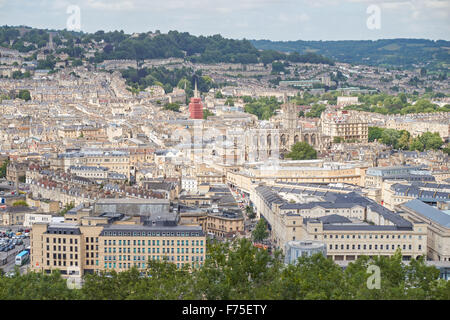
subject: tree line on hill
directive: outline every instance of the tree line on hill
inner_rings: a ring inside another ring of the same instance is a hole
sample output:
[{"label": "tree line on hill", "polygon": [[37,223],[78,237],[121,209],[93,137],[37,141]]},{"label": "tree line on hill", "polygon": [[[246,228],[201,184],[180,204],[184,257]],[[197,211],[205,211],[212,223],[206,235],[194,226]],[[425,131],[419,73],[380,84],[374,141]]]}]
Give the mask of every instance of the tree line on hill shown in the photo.
[{"label": "tree line on hill", "polygon": [[447,49],[450,45],[449,41],[442,40],[410,39],[381,39],[376,41],[368,40],[315,41],[302,41],[304,40],[290,41],[249,40],[255,47],[262,50],[273,50],[285,52],[312,52],[329,57],[337,61],[353,64],[362,64],[387,67],[415,68],[416,66],[427,62],[427,69],[432,70],[439,70],[448,73],[448,69],[446,66],[449,60],[449,53]]},{"label": "tree line on hill", "polygon": [[[0,276],[0,299],[5,300],[17,299],[48,300],[127,300],[131,299],[156,300],[160,299],[173,300],[185,299],[194,300],[263,299],[274,300],[333,300],[348,299],[357,300],[424,299],[428,300],[441,299],[446,300],[450,299],[450,282],[439,278],[439,270],[432,266],[427,266],[423,258],[411,260],[409,264],[402,263],[401,251],[397,251],[393,256],[369,257],[361,256],[344,269],[319,253],[310,257],[300,257],[295,265],[284,265],[281,251],[270,252],[256,247],[247,238],[224,243],[216,242],[208,244],[207,256],[204,265],[190,272],[186,266],[179,270],[174,263],[150,260],[145,271],[141,272],[134,268],[118,273],[114,271],[98,274],[85,274],[82,289],[69,289],[66,282],[57,270],[50,274],[30,272],[23,275],[17,274],[11,277]],[[380,289],[371,289],[372,274],[367,270],[373,264],[380,268]]]},{"label": "tree line on hill", "polygon": [[[293,62],[334,64],[334,62],[330,59],[314,53],[300,54],[296,52],[288,54],[272,50],[264,51],[257,50],[248,40],[241,40],[227,39],[218,34],[211,36],[194,36],[186,32],[170,31],[166,34],[149,32],[131,36],[121,31],[105,32],[101,30],[94,33],[73,32],[62,30],[57,32],[52,41],[56,45],[64,45],[57,49],[55,53],[66,53],[72,58],[81,58],[86,53],[82,46],[91,43],[101,43],[102,49],[95,52],[95,56],[90,58],[90,62],[99,63],[105,60],[120,59],[131,59],[139,62],[146,59],[169,58],[185,58],[195,63],[238,63],[247,64],[260,62],[267,64],[277,60],[284,60]],[[47,30],[37,29],[29,29],[21,36],[19,31],[16,27],[1,26],[0,31],[0,46],[11,48],[23,52],[29,52],[46,46],[49,41],[49,34]]]},{"label": "tree line on hill", "polygon": [[193,91],[196,81],[197,85],[197,89],[201,92],[207,92],[212,88],[216,88],[219,86],[208,76],[203,76],[201,70],[194,71],[190,68],[185,67],[181,68],[176,68],[171,70],[161,66],[161,67],[142,68],[140,69],[129,68],[121,71],[122,77],[126,80],[126,84],[136,92],[142,91],[148,87],[154,85],[161,86],[167,94],[168,93],[172,92],[174,87],[185,89],[188,98],[192,97],[194,93]]},{"label": "tree line on hill", "polygon": [[[374,94],[358,95],[358,99],[361,104],[348,106],[344,108],[361,111],[373,112],[383,114],[400,114],[421,113],[444,112],[450,112],[450,105],[448,104],[441,107],[431,102],[430,99],[435,98],[442,98],[447,95],[440,93],[431,93],[422,95],[421,97],[413,95],[406,95],[405,93],[401,93],[395,96],[382,93]],[[414,105],[412,102],[408,102],[408,96],[411,100],[414,99]]]}]

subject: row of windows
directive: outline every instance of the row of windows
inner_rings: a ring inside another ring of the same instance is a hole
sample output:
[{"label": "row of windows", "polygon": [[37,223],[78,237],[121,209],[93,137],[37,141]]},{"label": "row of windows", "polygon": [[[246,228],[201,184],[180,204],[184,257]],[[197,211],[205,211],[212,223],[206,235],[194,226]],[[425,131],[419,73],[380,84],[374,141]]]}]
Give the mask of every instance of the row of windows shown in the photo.
[{"label": "row of windows", "polygon": [[[146,261],[149,259],[155,260],[159,260],[159,255],[154,255],[147,258],[145,257],[147,256],[133,256],[133,261]],[[131,256],[129,255],[119,255],[117,259],[119,261],[131,261]],[[176,261],[189,261],[189,256],[179,255],[176,256]],[[203,256],[191,256],[191,261],[203,261]],[[107,261],[116,261],[116,256],[104,256],[104,260]],[[169,261],[175,261],[175,256],[161,256],[161,259],[166,259]]]},{"label": "row of windows", "polygon": [[[53,247],[53,251],[61,251],[65,252],[66,250],[66,246],[58,246],[54,245]],[[76,246],[68,246],[70,252],[78,252],[78,247]],[[47,251],[49,251],[51,246],[47,245],[46,248]]]},{"label": "row of windows", "polygon": [[[383,244],[379,244],[379,250],[391,250],[396,250],[396,246],[393,244],[391,245],[391,249],[390,248],[389,244],[385,244],[385,249]],[[361,246],[363,250],[366,250],[368,245],[368,250],[372,250],[372,246],[371,244],[367,245],[366,244],[362,245],[358,244],[357,247],[358,250],[361,250]],[[347,250],[350,250],[350,245],[348,244],[344,247],[345,246],[341,243],[340,248],[341,250],[345,250],[344,248]],[[339,250],[339,245],[335,243],[334,248],[335,250]],[[351,246],[352,250],[356,250],[356,245],[354,244],[352,245]],[[329,244],[329,249],[333,251],[333,244]],[[405,243],[402,247],[403,250],[406,250],[407,246]],[[376,243],[374,246],[374,250],[378,250],[378,246]],[[412,251],[412,245],[408,245],[408,249]],[[422,250],[422,246],[418,244],[418,250]],[[401,248],[401,244],[400,246],[398,243],[397,248]]]},{"label": "row of windows", "polygon": [[[397,238],[395,235],[391,235],[391,237],[388,233],[387,235],[382,235],[384,234],[379,235],[376,234],[372,236],[372,234],[366,235],[367,234],[361,235],[357,235],[358,240],[359,239],[364,238],[362,239],[367,239],[367,235],[369,239],[375,238],[373,239],[378,239],[378,235],[381,240],[385,238],[384,237],[387,239],[401,239],[401,238],[405,239],[408,237],[404,234],[402,238],[401,235],[397,235]],[[343,234],[341,235],[335,235],[334,234],[334,238],[338,239],[339,238],[343,239],[346,238],[346,239],[350,239],[350,235],[349,234],[345,235]],[[355,234],[351,235],[352,240],[353,239],[357,238]],[[330,234],[329,237],[330,239],[333,238],[333,234]],[[420,234],[418,237],[419,241],[420,239],[421,241],[422,237]],[[409,235],[408,238],[412,240],[412,235]],[[324,239],[326,239],[328,235],[324,234]],[[315,232],[317,232],[317,229],[315,229]]]},{"label": "row of windows", "polygon": [[[69,259],[78,259],[78,254],[67,254],[67,256],[64,252],[64,254],[59,254],[53,253],[53,259],[60,259],[65,260],[68,255],[69,257]],[[47,252],[46,256],[48,260],[50,257],[50,253]]]},{"label": "row of windows", "polygon": [[[189,240],[177,240],[176,245],[178,246],[189,246]],[[173,246],[175,245],[175,241],[173,240],[162,240],[162,245]],[[191,240],[191,245],[194,246],[203,246],[203,240]],[[160,244],[160,240],[148,240],[147,243],[148,246],[154,245],[159,246]],[[117,241],[118,245],[131,245],[131,240],[119,240]],[[145,246],[145,240],[133,240],[133,245],[136,246],[136,245],[141,246],[139,245]],[[116,245],[116,240],[104,240],[104,244],[105,246],[110,245]]]},{"label": "row of windows", "polygon": [[[66,244],[66,238],[53,238],[53,243],[61,243]],[[75,238],[75,239],[70,238],[69,240],[69,244],[78,244],[77,240],[79,240]],[[48,236],[46,239],[46,243],[50,243],[50,240]]]},{"label": "row of windows", "polygon": [[200,236],[200,232],[147,232],[122,232],[106,231],[102,234],[105,236],[175,236],[182,237],[187,236],[185,237],[194,236]]},{"label": "row of windows", "polygon": [[[56,261],[54,259],[53,264],[53,266],[78,266],[78,261],[69,261],[68,265],[67,263],[66,265],[66,261],[60,261],[62,260]],[[50,266],[50,262],[48,259],[46,262],[47,266]]]},{"label": "row of windows", "polygon": [[[115,262],[113,263],[105,263],[104,266],[105,269],[109,269],[116,268],[117,265],[119,269],[124,269],[134,267],[132,266],[139,268],[144,268],[146,267],[146,263],[142,262],[144,263],[137,262],[139,263],[120,263],[116,264]],[[187,263],[177,263],[177,267],[180,268],[184,267],[186,265],[191,265],[192,267],[202,265],[202,263],[198,263],[192,262],[191,264]]]},{"label": "row of windows", "polygon": [[[121,248],[119,247],[117,251],[119,253],[131,253],[131,248]],[[160,253],[160,248],[156,248],[152,247],[154,248],[148,248],[147,251],[149,253]],[[175,248],[166,248],[162,248],[162,253],[174,253]],[[110,247],[104,249],[104,253],[116,253],[116,248],[112,248]],[[177,249],[177,253],[189,253],[189,248],[176,248]],[[197,248],[191,248],[191,253],[203,253],[203,248]],[[133,253],[141,253],[141,248],[133,248]],[[145,248],[142,248],[142,253],[145,253]]]}]

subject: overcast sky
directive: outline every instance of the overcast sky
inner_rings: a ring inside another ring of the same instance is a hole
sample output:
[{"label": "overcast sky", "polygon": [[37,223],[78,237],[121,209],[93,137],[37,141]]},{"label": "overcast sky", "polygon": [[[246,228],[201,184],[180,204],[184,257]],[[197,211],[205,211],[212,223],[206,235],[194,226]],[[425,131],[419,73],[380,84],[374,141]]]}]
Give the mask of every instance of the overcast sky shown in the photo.
[{"label": "overcast sky", "polygon": [[[71,5],[77,5],[80,9],[81,30],[86,32],[123,30],[127,33],[154,31],[158,29],[162,32],[172,30],[185,31],[195,35],[210,35],[219,33],[226,37],[241,39],[299,40],[373,40],[383,38],[417,38],[450,40],[450,0],[387,0],[383,1],[375,0],[0,0],[0,25],[24,25],[41,28],[60,29],[66,28],[69,15],[66,9]],[[379,21],[379,28],[368,28],[367,23],[368,18],[375,27]],[[376,21],[377,10],[380,19]]]}]

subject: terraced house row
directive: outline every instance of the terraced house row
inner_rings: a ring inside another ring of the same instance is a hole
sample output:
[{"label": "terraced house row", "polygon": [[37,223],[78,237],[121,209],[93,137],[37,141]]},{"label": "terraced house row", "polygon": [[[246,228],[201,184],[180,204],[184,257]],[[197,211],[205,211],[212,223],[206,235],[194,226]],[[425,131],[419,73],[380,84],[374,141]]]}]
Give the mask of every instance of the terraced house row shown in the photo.
[{"label": "terraced house row", "polygon": [[281,182],[275,186],[262,185],[255,187],[255,191],[252,195],[252,201],[259,215],[266,219],[270,227],[271,233],[271,239],[276,246],[284,249],[286,243],[290,241],[320,241],[326,245],[326,255],[336,261],[354,261],[361,255],[374,256],[389,256],[394,254],[396,250],[400,249],[404,260],[416,259],[420,256],[427,255],[427,225],[420,221],[407,219],[400,214],[386,208],[350,189],[346,192],[319,191],[304,185],[287,184],[283,188]]}]

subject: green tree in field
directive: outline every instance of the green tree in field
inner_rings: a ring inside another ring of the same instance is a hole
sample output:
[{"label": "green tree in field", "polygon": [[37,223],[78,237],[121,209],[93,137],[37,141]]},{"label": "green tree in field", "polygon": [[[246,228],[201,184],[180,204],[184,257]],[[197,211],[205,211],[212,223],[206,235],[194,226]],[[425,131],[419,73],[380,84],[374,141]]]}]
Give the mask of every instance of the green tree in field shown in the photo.
[{"label": "green tree in field", "polygon": [[260,242],[267,238],[269,234],[267,230],[267,224],[265,220],[261,218],[257,223],[252,233],[252,237],[255,242]]},{"label": "green tree in field", "polygon": [[291,150],[286,156],[286,157],[291,159],[294,160],[302,160],[317,159],[317,151],[311,146],[306,142],[296,142],[298,143],[294,144]]}]

